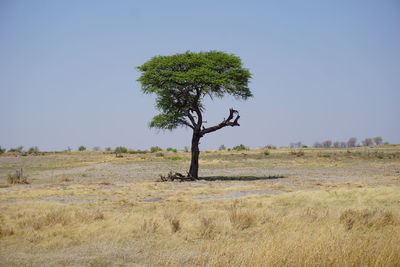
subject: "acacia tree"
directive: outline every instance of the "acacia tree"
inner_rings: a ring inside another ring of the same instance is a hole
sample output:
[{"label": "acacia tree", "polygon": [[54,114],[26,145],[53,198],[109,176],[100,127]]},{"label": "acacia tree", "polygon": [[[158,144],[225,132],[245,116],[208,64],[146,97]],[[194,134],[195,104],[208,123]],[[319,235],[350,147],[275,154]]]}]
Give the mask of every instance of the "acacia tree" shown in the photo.
[{"label": "acacia tree", "polygon": [[156,97],[156,108],[161,112],[153,118],[149,125],[154,128],[171,130],[180,127],[188,127],[193,130],[191,146],[191,163],[189,171],[189,175],[194,178],[198,178],[199,144],[200,139],[207,134],[228,126],[239,126],[239,112],[231,107],[229,115],[218,124],[210,127],[205,127],[203,117],[204,108],[203,101],[204,97],[221,98],[228,94],[237,98],[246,99],[252,96],[248,83],[251,77],[249,70],[242,67],[241,59],[234,55],[216,51],[195,53],[189,52],[167,56],[156,56],[137,68],[142,72],[138,80],[141,84],[143,92],[149,94],[154,93]]}]

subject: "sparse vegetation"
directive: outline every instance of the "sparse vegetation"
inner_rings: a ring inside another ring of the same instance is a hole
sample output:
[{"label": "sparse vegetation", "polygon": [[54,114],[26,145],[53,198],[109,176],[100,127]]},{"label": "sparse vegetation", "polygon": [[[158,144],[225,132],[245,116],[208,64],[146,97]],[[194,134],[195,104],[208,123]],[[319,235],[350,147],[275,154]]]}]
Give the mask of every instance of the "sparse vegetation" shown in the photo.
[{"label": "sparse vegetation", "polygon": [[225,144],[224,146],[223,144],[219,146],[218,150],[222,151],[226,150]]},{"label": "sparse vegetation", "polygon": [[86,151],[86,147],[84,146],[80,146],[78,149],[78,151]]},{"label": "sparse vegetation", "polygon": [[162,151],[162,148],[161,148],[157,146],[153,146],[150,148],[150,152],[153,153],[160,151]]},{"label": "sparse vegetation", "polygon": [[28,180],[27,182],[27,177],[23,175],[23,169],[19,169],[14,172],[16,173],[8,174],[7,179],[8,183],[11,184],[29,184]]},{"label": "sparse vegetation", "polygon": [[7,151],[9,152],[13,152],[22,153],[23,151],[23,146],[20,146],[15,148],[11,148]]},{"label": "sparse vegetation", "polygon": [[248,150],[248,149],[245,145],[241,144],[236,146],[235,146],[231,149],[238,151]]},{"label": "sparse vegetation", "polygon": [[169,147],[165,150],[167,151],[177,153],[177,149]]},{"label": "sparse vegetation", "polygon": [[[0,215],[0,262],[6,266],[21,266],[27,262],[35,266],[64,264],[68,252],[68,264],[76,266],[96,265],[128,265],[134,262],[139,265],[158,266],[167,263],[172,266],[359,266],[396,266],[400,259],[400,211],[399,207],[400,147],[395,145],[347,148],[305,148],[297,149],[281,148],[273,150],[262,148],[245,150],[245,154],[234,151],[209,151],[202,156],[202,180],[191,182],[185,173],[170,172],[163,183],[154,183],[157,173],[167,173],[172,169],[181,170],[189,156],[184,152],[126,153],[123,159],[116,159],[114,154],[89,152],[53,153],[38,157],[0,156],[0,207],[2,211]],[[23,163],[32,185],[13,186],[7,183],[7,174]],[[302,157],[291,155],[291,151],[305,151]],[[170,160],[172,155],[182,157],[182,162]],[[166,153],[158,159],[155,153]],[[263,154],[267,151],[271,152],[267,157]]]},{"label": "sparse vegetation", "polygon": [[173,156],[169,158],[172,160],[180,160],[183,158],[180,156]]}]

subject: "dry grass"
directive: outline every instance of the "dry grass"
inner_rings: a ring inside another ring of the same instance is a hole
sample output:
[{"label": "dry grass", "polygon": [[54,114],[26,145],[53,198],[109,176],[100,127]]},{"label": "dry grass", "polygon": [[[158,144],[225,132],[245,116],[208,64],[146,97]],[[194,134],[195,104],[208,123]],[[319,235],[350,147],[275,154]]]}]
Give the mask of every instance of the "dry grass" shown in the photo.
[{"label": "dry grass", "polygon": [[[19,185],[0,189],[0,265],[5,266],[229,266],[400,266],[400,172],[399,158],[381,159],[364,155],[348,156],[346,151],[336,149],[329,158],[317,156],[321,151],[306,150],[303,156],[290,155],[290,150],[270,150],[270,155],[264,157],[261,149],[247,151],[247,158],[238,153],[206,152],[204,161],[227,161],[230,165],[219,170],[225,178],[245,167],[242,172],[253,172],[254,177],[267,176],[261,169],[271,168],[275,174],[281,174],[287,168],[286,178],[258,180],[220,180],[177,183],[159,183],[143,180],[101,180],[94,183],[93,172],[86,168],[68,181],[60,182],[62,177],[69,177],[65,173],[52,183],[36,180],[33,185]],[[251,194],[239,199],[197,200],[205,196],[219,196],[234,192],[251,191],[255,192],[280,190],[280,194]],[[130,166],[138,163],[128,156],[106,168]],[[167,159],[155,162],[156,169],[172,163]],[[86,173],[91,182],[79,182],[78,174]],[[213,163],[202,171],[216,176]],[[144,202],[148,199],[160,200],[155,202]],[[156,157],[146,154],[149,160]],[[397,153],[396,150],[382,153]]]}]

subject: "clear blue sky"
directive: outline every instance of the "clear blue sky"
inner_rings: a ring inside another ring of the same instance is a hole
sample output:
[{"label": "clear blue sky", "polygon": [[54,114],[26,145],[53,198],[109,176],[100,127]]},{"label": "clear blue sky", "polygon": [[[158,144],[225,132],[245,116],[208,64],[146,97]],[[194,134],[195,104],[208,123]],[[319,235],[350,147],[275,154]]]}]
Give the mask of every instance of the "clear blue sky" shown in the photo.
[{"label": "clear blue sky", "polygon": [[139,74],[135,68],[155,55],[166,55],[188,51],[222,50],[241,57],[245,66],[254,74],[250,85],[255,97],[243,103],[231,98],[206,103],[206,118],[210,125],[226,118],[229,106],[241,111],[241,127],[227,128],[205,136],[201,143],[201,149],[213,149],[222,144],[230,146],[242,143],[251,147],[273,144],[280,146],[299,141],[311,145],[316,141],[332,140],[345,141],[354,136],[360,140],[369,137],[381,136],[391,143],[400,143],[400,0],[281,1],[60,1],[0,0],[0,146],[8,148],[22,145],[26,148],[37,146],[42,150],[61,150],[69,147],[76,149],[79,145],[104,147],[121,145],[132,148],[145,149],[153,145],[181,148],[190,144],[191,132],[184,129],[164,132],[148,129],[147,124],[156,113],[154,106],[154,96],[142,94],[137,79]]}]

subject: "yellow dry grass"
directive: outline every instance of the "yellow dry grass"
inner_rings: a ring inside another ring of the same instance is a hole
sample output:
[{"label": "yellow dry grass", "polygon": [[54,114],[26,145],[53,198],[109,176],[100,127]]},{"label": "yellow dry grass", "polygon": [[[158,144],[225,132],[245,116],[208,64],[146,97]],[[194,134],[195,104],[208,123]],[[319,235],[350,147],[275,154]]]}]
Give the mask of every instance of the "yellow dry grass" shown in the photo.
[{"label": "yellow dry grass", "polygon": [[[286,178],[266,180],[222,180],[229,177],[232,166],[228,166],[221,173],[214,169],[214,163],[204,170],[215,176],[222,175],[222,179],[185,183],[174,182],[160,183],[137,179],[132,181],[94,182],[94,178],[86,182],[42,182],[36,179],[32,185],[18,185],[0,189],[0,266],[400,266],[400,174],[399,158],[383,159],[361,155],[348,158],[346,150],[334,153],[344,153],[335,159],[317,156],[322,151],[306,151],[303,158],[289,156],[289,151],[274,151],[266,158],[256,159],[262,150],[250,150],[246,159],[241,153],[216,151],[205,154],[204,161],[228,161],[228,165],[237,163],[257,177],[257,169],[274,166],[292,168]],[[362,177],[355,181],[333,180],[325,181],[325,176]],[[321,180],[315,181],[307,177],[316,176],[311,166],[321,166]],[[116,163],[119,168],[137,161],[127,157]],[[152,155],[144,155],[150,160],[172,162],[167,159],[157,159]],[[237,192],[253,192],[238,198],[233,198]],[[336,170],[332,163],[346,169]],[[249,161],[248,157],[253,157],[256,161]],[[374,172],[374,168],[386,167]],[[235,163],[229,162],[230,155]]]}]

